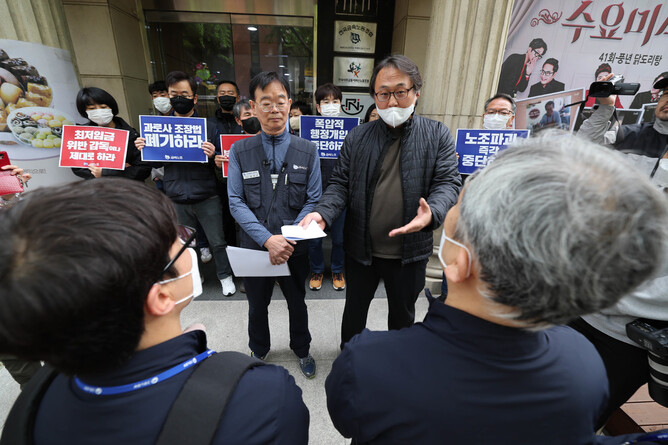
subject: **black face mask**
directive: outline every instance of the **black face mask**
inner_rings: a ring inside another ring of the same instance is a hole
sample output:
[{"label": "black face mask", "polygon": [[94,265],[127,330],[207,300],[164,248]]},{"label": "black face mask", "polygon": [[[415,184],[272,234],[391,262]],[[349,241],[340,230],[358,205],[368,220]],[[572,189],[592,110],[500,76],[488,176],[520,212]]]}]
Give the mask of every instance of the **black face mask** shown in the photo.
[{"label": "black face mask", "polygon": [[261,126],[259,121],[257,117],[251,117],[241,121],[244,132],[248,134],[257,134],[261,130]]},{"label": "black face mask", "polygon": [[180,96],[175,96],[177,97],[170,98],[170,102],[175,112],[182,115],[187,114],[193,109],[195,104],[193,99],[188,99],[184,97]]},{"label": "black face mask", "polygon": [[217,99],[218,103],[223,110],[228,111],[232,111],[233,107],[236,102],[236,97],[234,96],[219,96]]}]

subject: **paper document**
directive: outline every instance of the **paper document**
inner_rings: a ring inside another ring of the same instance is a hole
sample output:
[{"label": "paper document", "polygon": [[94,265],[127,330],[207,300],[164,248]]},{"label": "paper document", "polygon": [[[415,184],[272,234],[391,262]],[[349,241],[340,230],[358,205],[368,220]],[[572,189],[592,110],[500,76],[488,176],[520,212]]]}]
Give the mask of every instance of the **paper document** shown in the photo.
[{"label": "paper document", "polygon": [[287,263],[280,265],[272,265],[270,262],[269,252],[251,249],[240,248],[228,246],[226,250],[232,270],[235,276],[240,277],[259,277],[282,276],[289,276],[290,272]]},{"label": "paper document", "polygon": [[325,232],[321,229],[315,221],[311,221],[308,227],[305,229],[297,225],[286,225],[282,226],[281,231],[284,238],[294,240],[301,240],[321,238],[326,236]]}]

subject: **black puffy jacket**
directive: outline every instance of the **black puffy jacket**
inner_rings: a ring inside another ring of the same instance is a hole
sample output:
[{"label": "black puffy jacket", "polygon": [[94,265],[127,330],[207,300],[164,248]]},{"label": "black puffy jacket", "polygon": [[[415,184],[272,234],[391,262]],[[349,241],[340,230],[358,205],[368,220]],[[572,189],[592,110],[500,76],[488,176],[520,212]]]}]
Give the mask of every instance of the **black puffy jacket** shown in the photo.
[{"label": "black puffy jacket", "polygon": [[[454,139],[445,124],[415,115],[405,123],[401,139],[401,165],[404,217],[403,223],[407,225],[417,214],[420,198],[424,197],[432,210],[432,223],[419,232],[403,235],[402,246],[402,264],[428,259],[433,251],[432,232],[443,223],[447,211],[456,203],[461,185],[461,179],[458,171]],[[369,232],[369,217],[375,189],[383,161],[389,147],[397,137],[381,119],[354,127],[345,140],[328,186],[314,211],[320,213],[329,226],[347,206],[344,234],[344,248],[346,253],[363,264],[370,264],[372,259],[371,244]]]}]

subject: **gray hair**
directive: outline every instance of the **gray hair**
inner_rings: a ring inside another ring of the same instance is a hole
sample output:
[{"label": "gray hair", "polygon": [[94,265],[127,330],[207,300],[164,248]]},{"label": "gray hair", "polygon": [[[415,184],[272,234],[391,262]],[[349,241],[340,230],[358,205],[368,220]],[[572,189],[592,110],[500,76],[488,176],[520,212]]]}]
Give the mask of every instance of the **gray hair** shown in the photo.
[{"label": "gray hair", "polygon": [[249,108],[250,110],[250,104],[248,99],[242,99],[235,103],[234,107],[233,108],[233,113],[234,117],[241,120],[241,113],[242,113],[244,109]]},{"label": "gray hair", "polygon": [[463,193],[455,237],[471,246],[474,261],[478,262],[485,288],[480,292],[492,301],[515,309],[504,316],[521,322],[532,329],[568,322],[578,316],[608,308],[656,273],[668,245],[668,201],[645,177],[636,171],[617,153],[573,136],[558,134],[551,131],[521,142],[502,152],[495,161],[469,180]]},{"label": "gray hair", "polygon": [[516,104],[514,100],[510,95],[503,93],[497,93],[496,95],[490,98],[485,102],[484,107],[485,113],[489,104],[494,100],[499,99],[503,99],[509,102],[511,105],[512,110],[513,114],[516,112]]}]

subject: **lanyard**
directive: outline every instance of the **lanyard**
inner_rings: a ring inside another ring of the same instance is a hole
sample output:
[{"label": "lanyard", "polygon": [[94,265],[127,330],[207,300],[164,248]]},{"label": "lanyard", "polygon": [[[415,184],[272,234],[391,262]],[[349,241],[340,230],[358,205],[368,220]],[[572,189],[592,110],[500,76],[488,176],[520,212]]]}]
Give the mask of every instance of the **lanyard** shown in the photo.
[{"label": "lanyard", "polygon": [[215,354],[215,351],[209,349],[204,352],[177,365],[155,376],[137,382],[119,386],[101,387],[97,387],[85,384],[77,377],[74,378],[76,385],[82,390],[87,393],[95,395],[112,395],[125,393],[151,386],[168,379],[178,374],[196,364]]}]

